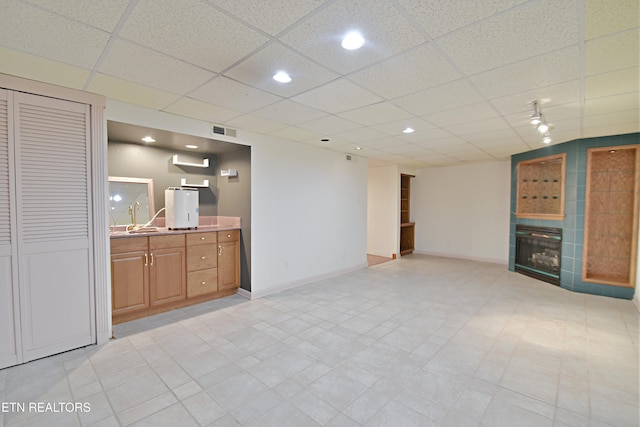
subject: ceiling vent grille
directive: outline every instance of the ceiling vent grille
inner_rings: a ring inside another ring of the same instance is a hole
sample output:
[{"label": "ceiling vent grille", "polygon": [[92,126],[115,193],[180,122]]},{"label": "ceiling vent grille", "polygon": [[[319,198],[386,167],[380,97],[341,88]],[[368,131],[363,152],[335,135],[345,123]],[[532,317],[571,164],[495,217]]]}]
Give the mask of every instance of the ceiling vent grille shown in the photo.
[{"label": "ceiling vent grille", "polygon": [[223,126],[214,124],[212,126],[212,133],[215,135],[223,135],[232,137],[236,137],[236,129],[227,128]]}]

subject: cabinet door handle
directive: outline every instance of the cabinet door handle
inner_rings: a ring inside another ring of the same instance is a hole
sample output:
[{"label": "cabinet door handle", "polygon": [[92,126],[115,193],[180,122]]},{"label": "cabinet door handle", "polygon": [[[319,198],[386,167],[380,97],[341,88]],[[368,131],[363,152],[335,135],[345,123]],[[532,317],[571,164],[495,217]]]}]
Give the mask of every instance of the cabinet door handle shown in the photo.
[{"label": "cabinet door handle", "polygon": [[231,238],[231,235],[229,234],[228,233],[227,238]]},{"label": "cabinet door handle", "polygon": [[144,265],[147,266],[148,266],[148,254],[145,253],[144,256],[145,261]]},{"label": "cabinet door handle", "polygon": [[152,252],[151,255],[151,261],[150,265],[153,266],[154,264],[154,256]]},{"label": "cabinet door handle", "polygon": [[222,247],[220,244],[219,247],[218,255],[222,255]]},{"label": "cabinet door handle", "polygon": [[207,283],[204,281],[200,283],[202,284],[201,285],[203,286]]},{"label": "cabinet door handle", "polygon": [[205,237],[200,237],[200,240],[205,240]]},{"label": "cabinet door handle", "polygon": [[205,258],[207,257],[203,256],[202,255],[201,260],[205,260]]}]

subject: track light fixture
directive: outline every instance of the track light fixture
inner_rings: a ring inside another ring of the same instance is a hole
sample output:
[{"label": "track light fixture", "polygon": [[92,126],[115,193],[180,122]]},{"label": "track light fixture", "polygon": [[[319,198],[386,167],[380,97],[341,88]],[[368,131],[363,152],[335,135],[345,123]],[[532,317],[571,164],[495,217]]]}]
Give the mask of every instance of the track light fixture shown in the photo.
[{"label": "track light fixture", "polygon": [[550,127],[545,118],[541,109],[539,102],[537,101],[533,101],[533,113],[530,119],[530,123],[544,136],[542,142],[547,144],[552,141],[551,136],[549,132]]}]

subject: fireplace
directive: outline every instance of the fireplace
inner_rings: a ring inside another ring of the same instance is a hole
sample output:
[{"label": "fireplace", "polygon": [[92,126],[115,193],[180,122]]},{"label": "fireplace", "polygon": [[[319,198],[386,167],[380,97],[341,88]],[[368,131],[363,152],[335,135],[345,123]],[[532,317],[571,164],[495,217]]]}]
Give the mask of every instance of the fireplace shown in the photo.
[{"label": "fireplace", "polygon": [[515,271],[520,273],[555,285],[560,285],[561,252],[562,240],[562,228],[542,227],[516,224],[515,249]]}]

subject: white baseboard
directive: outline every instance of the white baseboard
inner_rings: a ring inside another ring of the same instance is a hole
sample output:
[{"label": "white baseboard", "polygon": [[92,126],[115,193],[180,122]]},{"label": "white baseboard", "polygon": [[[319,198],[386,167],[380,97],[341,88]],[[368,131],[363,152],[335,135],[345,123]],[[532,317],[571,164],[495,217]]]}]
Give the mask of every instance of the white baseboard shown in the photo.
[{"label": "white baseboard", "polygon": [[508,260],[499,259],[495,258],[473,257],[465,256],[458,254],[447,253],[441,252],[435,252],[414,250],[414,254],[428,255],[432,256],[448,258],[468,260],[471,261],[484,262],[491,263],[495,264],[508,265]]},{"label": "white baseboard", "polygon": [[250,300],[251,300],[252,296],[252,295],[251,291],[248,291],[242,288],[238,288],[237,290],[237,294]]},{"label": "white baseboard", "polygon": [[255,291],[253,290],[249,293],[251,299],[255,299],[263,297],[283,291],[322,280],[338,276],[344,274],[363,269],[368,267],[368,264],[365,262],[348,268],[314,276],[286,283],[279,284],[272,286],[267,289]]}]

